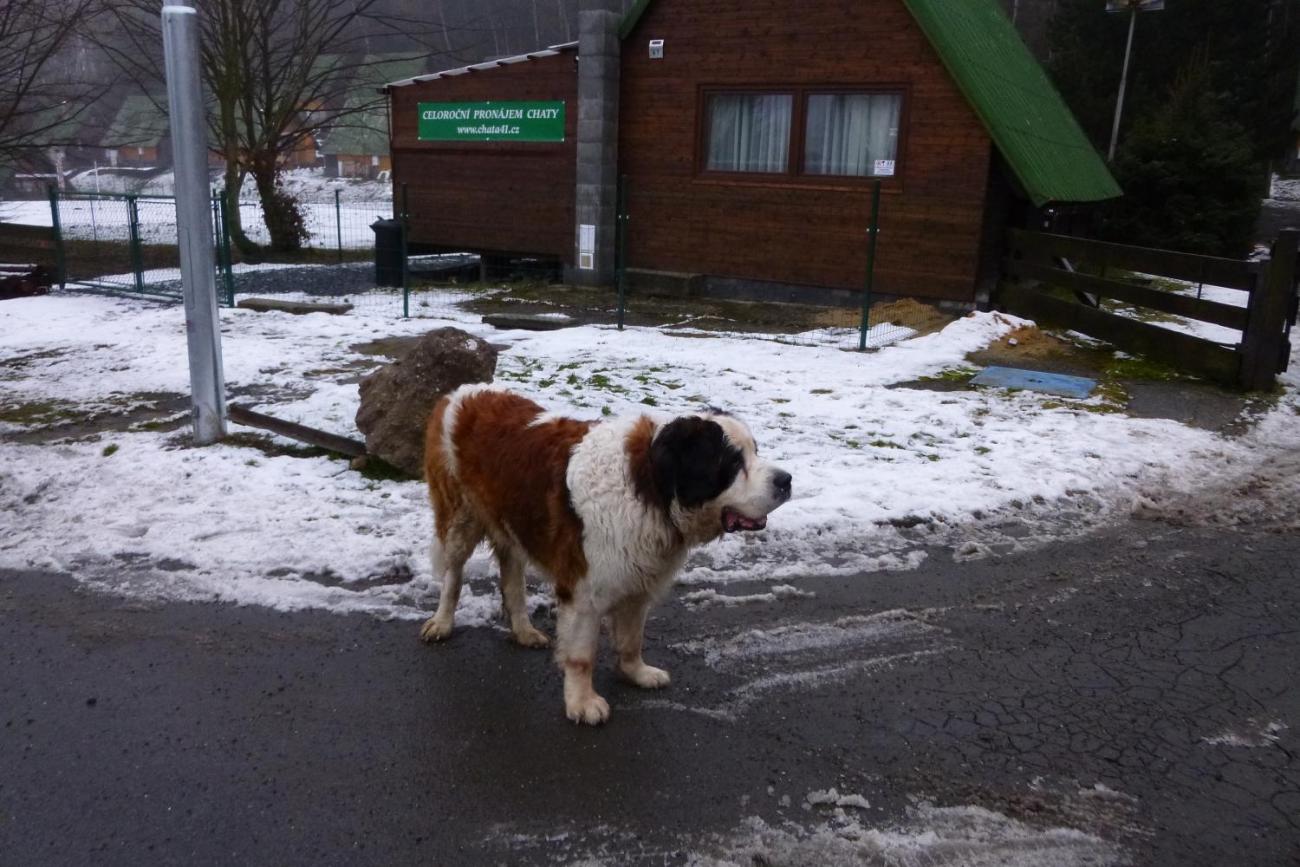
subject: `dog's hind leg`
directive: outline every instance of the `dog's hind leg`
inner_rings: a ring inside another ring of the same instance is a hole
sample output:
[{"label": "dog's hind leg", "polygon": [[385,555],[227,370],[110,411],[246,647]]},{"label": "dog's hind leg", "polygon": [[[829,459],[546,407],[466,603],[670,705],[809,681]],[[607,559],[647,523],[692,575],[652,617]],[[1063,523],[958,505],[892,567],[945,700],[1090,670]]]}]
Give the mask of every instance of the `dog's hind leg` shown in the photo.
[{"label": "dog's hind leg", "polygon": [[500,584],[504,608],[509,619],[512,634],[515,641],[524,647],[543,648],[551,643],[546,635],[534,627],[529,618],[526,601],[525,560],[510,544],[493,544],[500,570]]},{"label": "dog's hind leg", "polygon": [[646,664],[642,657],[644,627],[649,601],[646,596],[634,596],[621,601],[611,612],[611,629],[613,641],[619,657],[619,671],[630,682],[642,688],[655,689],[669,685],[670,679],[668,672]]},{"label": "dog's hind leg", "polygon": [[469,515],[462,512],[457,514],[442,527],[431,548],[434,576],[443,578],[439,604],[436,613],[422,626],[421,639],[427,642],[440,641],[450,636],[454,623],[454,615],[462,586],[464,565],[484,536],[484,529]]}]

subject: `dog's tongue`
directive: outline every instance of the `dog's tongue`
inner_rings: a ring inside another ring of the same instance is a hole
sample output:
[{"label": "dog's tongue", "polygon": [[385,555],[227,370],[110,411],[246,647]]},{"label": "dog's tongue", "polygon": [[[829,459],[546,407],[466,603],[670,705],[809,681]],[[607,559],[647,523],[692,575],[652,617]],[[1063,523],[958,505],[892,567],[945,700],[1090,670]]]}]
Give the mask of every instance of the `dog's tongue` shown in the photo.
[{"label": "dog's tongue", "polygon": [[723,513],[724,532],[747,531],[755,531],[765,529],[767,518],[751,519],[732,509],[727,508]]}]

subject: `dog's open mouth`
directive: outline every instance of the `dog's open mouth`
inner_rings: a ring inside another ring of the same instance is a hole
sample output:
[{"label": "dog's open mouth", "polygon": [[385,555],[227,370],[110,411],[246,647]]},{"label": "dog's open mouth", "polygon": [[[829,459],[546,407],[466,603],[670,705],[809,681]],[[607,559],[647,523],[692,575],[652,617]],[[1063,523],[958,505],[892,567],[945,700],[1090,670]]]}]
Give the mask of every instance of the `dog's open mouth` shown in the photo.
[{"label": "dog's open mouth", "polygon": [[766,517],[755,519],[750,518],[731,508],[725,508],[722,513],[723,532],[750,531],[764,530],[768,521]]}]

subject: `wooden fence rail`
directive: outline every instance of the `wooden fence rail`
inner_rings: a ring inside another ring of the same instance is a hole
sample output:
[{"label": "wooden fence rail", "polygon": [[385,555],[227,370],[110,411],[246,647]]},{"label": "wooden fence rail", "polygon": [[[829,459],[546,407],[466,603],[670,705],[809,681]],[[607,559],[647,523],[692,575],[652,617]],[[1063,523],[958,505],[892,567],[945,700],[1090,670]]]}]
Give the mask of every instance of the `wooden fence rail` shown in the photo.
[{"label": "wooden fence rail", "polygon": [[[1300,233],[1289,230],[1280,234],[1267,260],[1259,262],[1200,256],[1012,229],[1003,271],[1007,279],[1000,291],[998,304],[1008,311],[1077,331],[1110,342],[1126,351],[1141,354],[1222,383],[1248,389],[1272,388],[1277,373],[1286,369],[1290,354],[1289,331],[1297,316],[1297,250]],[[1240,331],[1240,340],[1220,343],[1103,310],[1101,298]],[[1149,275],[1242,291],[1245,303],[1241,306],[1166,291],[1141,282]]]}]

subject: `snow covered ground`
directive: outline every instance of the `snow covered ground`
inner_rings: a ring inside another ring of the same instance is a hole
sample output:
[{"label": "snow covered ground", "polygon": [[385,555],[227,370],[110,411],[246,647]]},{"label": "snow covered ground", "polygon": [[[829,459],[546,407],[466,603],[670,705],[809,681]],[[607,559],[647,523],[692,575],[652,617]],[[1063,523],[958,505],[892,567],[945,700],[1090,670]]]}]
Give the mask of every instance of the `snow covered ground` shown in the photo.
[{"label": "snow covered ground", "polygon": [[[744,579],[768,581],[784,593],[803,576],[911,568],[931,556],[977,557],[1074,534],[1128,511],[1151,493],[1193,489],[1249,471],[1279,449],[1300,446],[1296,372],[1279,404],[1244,437],[1231,439],[1173,422],[1094,412],[1101,398],[1075,403],[1026,392],[917,390],[890,386],[945,370],[1023,322],[1003,315],[973,314],[937,332],[867,355],[732,337],[680,337],[655,329],[577,328],[547,333],[491,331],[467,315],[454,324],[503,345],[497,379],[555,409],[587,417],[636,412],[684,413],[713,403],[748,420],[765,455],[793,473],[796,498],[773,515],[767,532],[722,540],[692,556],[684,577],[689,593]],[[122,299],[57,295],[0,304],[0,411],[0,510],[0,567],[57,569],[141,595],[372,612],[383,616],[420,617],[434,590],[426,553],[432,522],[420,483],[369,480],[335,459],[266,455],[240,443],[190,449],[178,434],[139,428],[74,440],[38,443],[23,435],[62,413],[118,413],[188,391],[183,310]],[[376,338],[422,333],[442,322],[358,316],[295,316],[222,310],[225,374],[231,389],[279,417],[353,436],[358,397],[355,376],[376,362],[353,347]],[[497,602],[490,558],[481,550],[471,562],[461,622],[484,623],[496,614]]]}]

